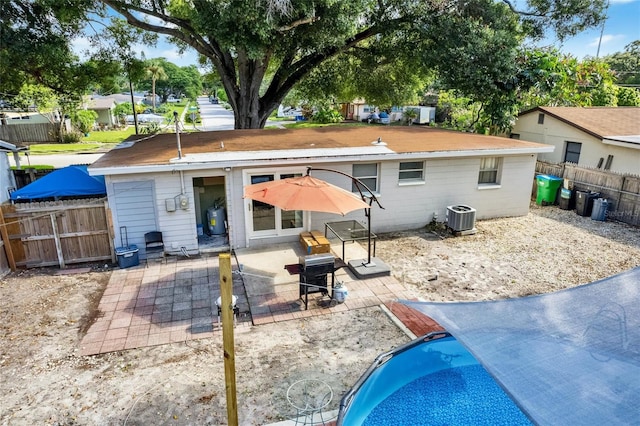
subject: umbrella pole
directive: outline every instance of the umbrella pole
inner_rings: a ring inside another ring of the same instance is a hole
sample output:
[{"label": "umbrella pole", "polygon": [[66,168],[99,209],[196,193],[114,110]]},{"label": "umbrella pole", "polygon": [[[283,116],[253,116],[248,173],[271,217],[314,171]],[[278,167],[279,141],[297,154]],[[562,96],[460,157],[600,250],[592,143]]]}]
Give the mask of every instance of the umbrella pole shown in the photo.
[{"label": "umbrella pole", "polygon": [[[367,217],[368,225],[368,255],[367,264],[364,266],[374,266],[376,265],[372,264],[371,255],[371,208],[369,208],[365,213]],[[371,207],[373,201],[372,197],[369,203]]]}]

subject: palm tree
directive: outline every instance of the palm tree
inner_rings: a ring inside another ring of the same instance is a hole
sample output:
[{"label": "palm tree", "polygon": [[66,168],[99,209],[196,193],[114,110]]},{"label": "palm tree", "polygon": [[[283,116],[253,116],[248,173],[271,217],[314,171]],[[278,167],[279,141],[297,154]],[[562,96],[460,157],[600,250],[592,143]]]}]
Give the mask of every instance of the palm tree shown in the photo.
[{"label": "palm tree", "polygon": [[152,102],[153,110],[155,113],[156,105],[156,94],[155,89],[156,85],[156,81],[161,80],[166,80],[168,77],[165,71],[160,63],[156,61],[151,61],[146,68],[146,72],[147,76],[151,78],[152,82]]}]

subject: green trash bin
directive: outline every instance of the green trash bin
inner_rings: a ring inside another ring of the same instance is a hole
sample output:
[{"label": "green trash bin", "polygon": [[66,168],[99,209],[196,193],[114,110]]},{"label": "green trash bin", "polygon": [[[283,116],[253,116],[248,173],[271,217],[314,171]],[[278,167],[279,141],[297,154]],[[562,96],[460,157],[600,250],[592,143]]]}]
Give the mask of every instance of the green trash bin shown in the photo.
[{"label": "green trash bin", "polygon": [[559,177],[550,175],[541,175],[543,174],[537,176],[537,192],[536,203],[539,205],[551,205],[555,203],[557,194],[560,187],[563,181],[563,179]]}]

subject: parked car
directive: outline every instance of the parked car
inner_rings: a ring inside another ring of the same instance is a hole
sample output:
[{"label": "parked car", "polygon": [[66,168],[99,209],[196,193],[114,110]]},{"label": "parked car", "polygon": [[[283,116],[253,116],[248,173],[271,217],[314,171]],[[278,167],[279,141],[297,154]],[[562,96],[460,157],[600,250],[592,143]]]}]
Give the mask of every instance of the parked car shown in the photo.
[{"label": "parked car", "polygon": [[[160,124],[165,121],[165,117],[160,115],[154,114],[142,113],[144,114],[138,114],[137,117],[138,123],[150,123],[154,122]],[[134,115],[127,115],[126,120],[128,124],[134,124]]]},{"label": "parked car", "polygon": [[172,95],[168,97],[166,102],[173,103],[181,102],[180,101],[180,99],[175,97]]}]

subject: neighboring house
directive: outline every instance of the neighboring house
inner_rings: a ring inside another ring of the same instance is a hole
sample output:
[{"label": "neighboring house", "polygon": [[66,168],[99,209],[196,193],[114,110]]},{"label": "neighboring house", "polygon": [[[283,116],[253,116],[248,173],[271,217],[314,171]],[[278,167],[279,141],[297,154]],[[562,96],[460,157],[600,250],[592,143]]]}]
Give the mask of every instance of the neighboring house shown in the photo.
[{"label": "neighboring house", "polygon": [[540,155],[541,160],[558,163],[567,162],[576,163],[581,166],[591,167],[623,173],[640,174],[640,107],[594,107],[590,108],[574,107],[539,107],[521,113],[510,135],[517,139],[543,143],[555,146],[555,151]]},{"label": "neighboring house", "polygon": [[117,120],[114,114],[114,111],[116,107],[116,103],[115,99],[111,97],[99,98],[92,97],[85,102],[86,109],[95,111],[98,115],[96,122],[99,127],[103,127],[110,128],[118,124]]},{"label": "neighboring house", "polygon": [[[132,101],[130,93],[120,93],[122,94],[117,94],[109,95],[109,97],[114,99],[117,104],[126,103],[124,102],[131,103],[131,100]],[[143,102],[144,98],[144,94],[142,93],[135,93],[134,91],[134,96],[133,96],[135,105],[136,104],[140,104]]]},{"label": "neighboring house", "polygon": [[[50,124],[51,122],[50,118],[46,115],[34,110],[25,111],[15,110],[2,110],[0,113],[0,118],[2,121],[2,125],[33,124]],[[56,117],[56,121],[59,121],[58,117]]]},{"label": "neighboring house", "polygon": [[[373,113],[380,114],[381,110],[375,106],[367,104],[365,100],[361,99],[357,99],[347,103],[340,103],[340,112],[345,119],[358,121],[365,120]],[[407,107],[393,106],[388,113],[389,122],[401,121],[405,115],[403,113],[406,108],[420,108],[418,107]]]},{"label": "neighboring house", "polygon": [[11,168],[7,153],[11,152],[16,160],[16,163],[20,169],[20,163],[18,153],[22,151],[27,151],[29,148],[17,147],[13,144],[0,140],[0,150],[3,154],[0,157],[0,204],[10,199],[10,193],[15,190],[17,186],[14,174]]},{"label": "neighboring house", "polygon": [[[90,175],[105,175],[109,206],[115,231],[126,226],[130,244],[136,244],[144,258],[144,233],[156,230],[163,232],[166,251],[196,253],[206,250],[198,245],[198,229],[207,222],[206,210],[224,199],[231,248],[257,247],[275,243],[297,241],[300,232],[312,229],[323,230],[325,222],[349,219],[365,221],[364,211],[353,212],[344,217],[317,212],[287,211],[243,198],[243,186],[253,183],[302,175],[309,166],[332,169],[359,177],[376,193],[384,209],[373,206],[371,223],[374,233],[422,227],[434,219],[443,222],[448,205],[465,204],[477,209],[477,219],[524,215],[528,213],[537,155],[553,151],[551,146],[505,138],[410,126],[365,126],[267,130],[237,130],[181,134],[158,134],[124,142],[101,157],[89,169]],[[312,175],[344,188],[352,189],[351,180],[337,173],[313,171]],[[116,235],[116,246],[123,244]]]}]

